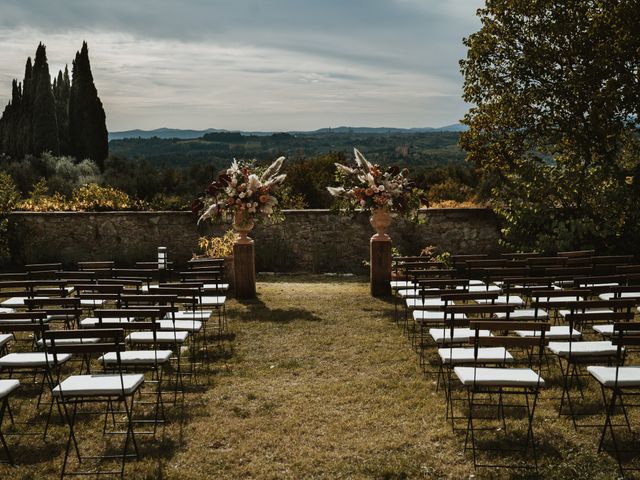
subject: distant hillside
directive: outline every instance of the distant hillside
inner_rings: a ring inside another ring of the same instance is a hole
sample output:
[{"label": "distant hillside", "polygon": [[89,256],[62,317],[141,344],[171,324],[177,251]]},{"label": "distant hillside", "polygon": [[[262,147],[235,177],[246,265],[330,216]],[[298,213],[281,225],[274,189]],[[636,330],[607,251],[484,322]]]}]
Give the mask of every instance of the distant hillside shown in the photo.
[{"label": "distant hillside", "polygon": [[[453,124],[437,128],[427,127],[410,128],[408,129],[400,128],[378,127],[354,127],[342,126],[334,128],[324,128],[313,131],[295,131],[283,132],[295,135],[313,135],[317,134],[321,135],[335,133],[374,134],[401,134],[433,132],[458,132],[465,131],[467,127],[461,124]],[[152,130],[142,130],[138,129],[114,132],[109,132],[109,141],[126,139],[131,138],[138,138],[147,139],[156,137],[162,139],[194,139],[202,137],[208,133],[221,132],[229,132],[229,130],[211,128],[204,130],[189,130],[166,128],[161,128]],[[277,132],[262,132],[240,131],[241,135],[252,136],[269,136]]]},{"label": "distant hillside", "polygon": [[221,167],[228,164],[232,158],[268,161],[283,155],[287,157],[289,162],[320,156],[331,152],[342,153],[349,159],[355,147],[362,151],[369,160],[383,165],[432,166],[463,162],[465,155],[458,145],[460,133],[453,131],[434,131],[386,130],[379,132],[374,129],[345,128],[325,129],[307,133],[276,133],[272,134],[241,132],[210,131],[197,138],[177,138],[174,132],[165,130],[159,133],[172,134],[171,138],[162,138],[158,135],[153,135],[149,138],[138,137],[113,140],[109,143],[110,155],[132,159],[137,158],[146,160],[153,164],[187,167],[197,164],[207,164]]},{"label": "distant hillside", "polygon": [[164,128],[158,128],[160,129],[148,130],[142,130],[138,129],[115,132],[109,132],[109,141],[116,140],[120,140],[130,138],[141,138],[146,139],[155,137],[165,139],[175,138],[180,139],[189,139],[202,137],[204,134],[223,131],[218,129],[194,130],[188,130]]}]

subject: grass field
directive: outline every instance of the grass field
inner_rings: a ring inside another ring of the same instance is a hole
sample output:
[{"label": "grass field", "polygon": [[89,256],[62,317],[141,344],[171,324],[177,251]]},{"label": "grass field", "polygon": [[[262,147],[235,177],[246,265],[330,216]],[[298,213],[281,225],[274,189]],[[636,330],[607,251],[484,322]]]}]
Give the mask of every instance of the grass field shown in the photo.
[{"label": "grass field", "polygon": [[[444,417],[444,394],[435,391],[435,379],[424,376],[410,344],[393,321],[393,303],[369,297],[367,283],[360,278],[291,277],[268,277],[258,284],[258,300],[245,302],[229,301],[230,334],[200,384],[188,386],[184,408],[170,407],[166,428],[154,438],[139,437],[143,459],[127,464],[126,478],[216,478],[225,479],[248,478],[282,479],[315,478],[329,479],[478,478],[520,478],[522,471],[475,469],[469,452],[463,452],[464,433],[454,433]],[[597,454],[598,430],[592,427],[575,431],[568,417],[558,418],[559,379],[551,376],[552,387],[543,393],[534,424],[540,448],[540,476],[544,478],[605,479],[617,477],[616,463],[606,454]],[[66,430],[57,424],[47,445],[35,437],[9,437],[18,467],[0,466],[0,478],[52,478],[59,474]],[[98,443],[101,437],[96,422],[88,441]],[[598,401],[593,385],[589,394]]]}]

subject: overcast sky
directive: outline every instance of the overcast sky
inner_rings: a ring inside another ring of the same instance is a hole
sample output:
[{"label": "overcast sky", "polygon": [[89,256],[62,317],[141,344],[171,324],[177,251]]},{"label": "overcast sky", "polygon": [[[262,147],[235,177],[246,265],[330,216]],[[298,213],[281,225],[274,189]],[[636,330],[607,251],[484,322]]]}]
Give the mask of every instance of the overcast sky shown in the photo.
[{"label": "overcast sky", "polygon": [[165,127],[203,129],[208,127],[244,130],[308,130],[335,126],[435,127],[458,122],[467,108],[460,98],[462,82],[458,62],[466,53],[461,39],[480,28],[475,12],[484,2],[478,0],[18,0],[3,0],[0,10],[0,109],[8,102],[13,77],[22,80],[26,57],[34,55],[38,42],[45,43],[52,75],[71,61],[84,40],[88,42],[93,74],[107,117],[109,131]]}]

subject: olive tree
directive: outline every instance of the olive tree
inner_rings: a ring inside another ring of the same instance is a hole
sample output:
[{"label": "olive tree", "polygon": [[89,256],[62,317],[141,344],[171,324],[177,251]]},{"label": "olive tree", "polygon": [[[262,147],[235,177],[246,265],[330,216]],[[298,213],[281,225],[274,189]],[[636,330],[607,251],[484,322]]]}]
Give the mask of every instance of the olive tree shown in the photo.
[{"label": "olive tree", "polygon": [[587,247],[602,250],[635,250],[640,244],[640,36],[636,34],[640,21],[640,3],[636,0],[487,0],[485,8],[478,10],[482,29],[463,40],[469,51],[460,66],[464,77],[464,99],[472,105],[462,121],[470,128],[461,135],[461,145],[467,152],[467,158],[478,166],[485,175],[497,178],[497,186],[492,193],[495,210],[504,217],[503,242],[510,248],[546,251]]}]

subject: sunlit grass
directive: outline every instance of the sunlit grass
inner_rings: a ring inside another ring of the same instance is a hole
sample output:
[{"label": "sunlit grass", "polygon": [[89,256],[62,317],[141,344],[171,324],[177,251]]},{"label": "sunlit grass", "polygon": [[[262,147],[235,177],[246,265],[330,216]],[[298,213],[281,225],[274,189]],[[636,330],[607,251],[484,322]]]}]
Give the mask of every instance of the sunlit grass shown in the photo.
[{"label": "sunlit grass", "polygon": [[[445,407],[443,392],[436,392],[434,378],[424,376],[410,344],[393,322],[393,303],[370,297],[367,284],[362,278],[290,277],[269,277],[258,284],[258,300],[228,303],[231,334],[225,343],[225,353],[215,360],[199,386],[188,388],[184,408],[170,408],[164,436],[139,438],[144,457],[127,465],[126,478],[391,478],[520,478],[522,471],[475,470],[469,452],[463,452],[464,432],[454,433],[444,417]],[[540,446],[540,473],[543,478],[616,478],[616,465],[607,454],[596,454],[599,430],[592,428],[575,431],[569,419],[557,415],[560,379],[554,371],[548,375],[553,387],[543,393],[534,425]],[[9,438],[19,463],[15,469],[0,465],[0,474],[23,478],[56,477],[60,470],[65,429],[56,425],[48,445],[35,438]],[[592,385],[587,396],[598,402],[597,389]],[[590,417],[591,423],[602,418]]]}]

